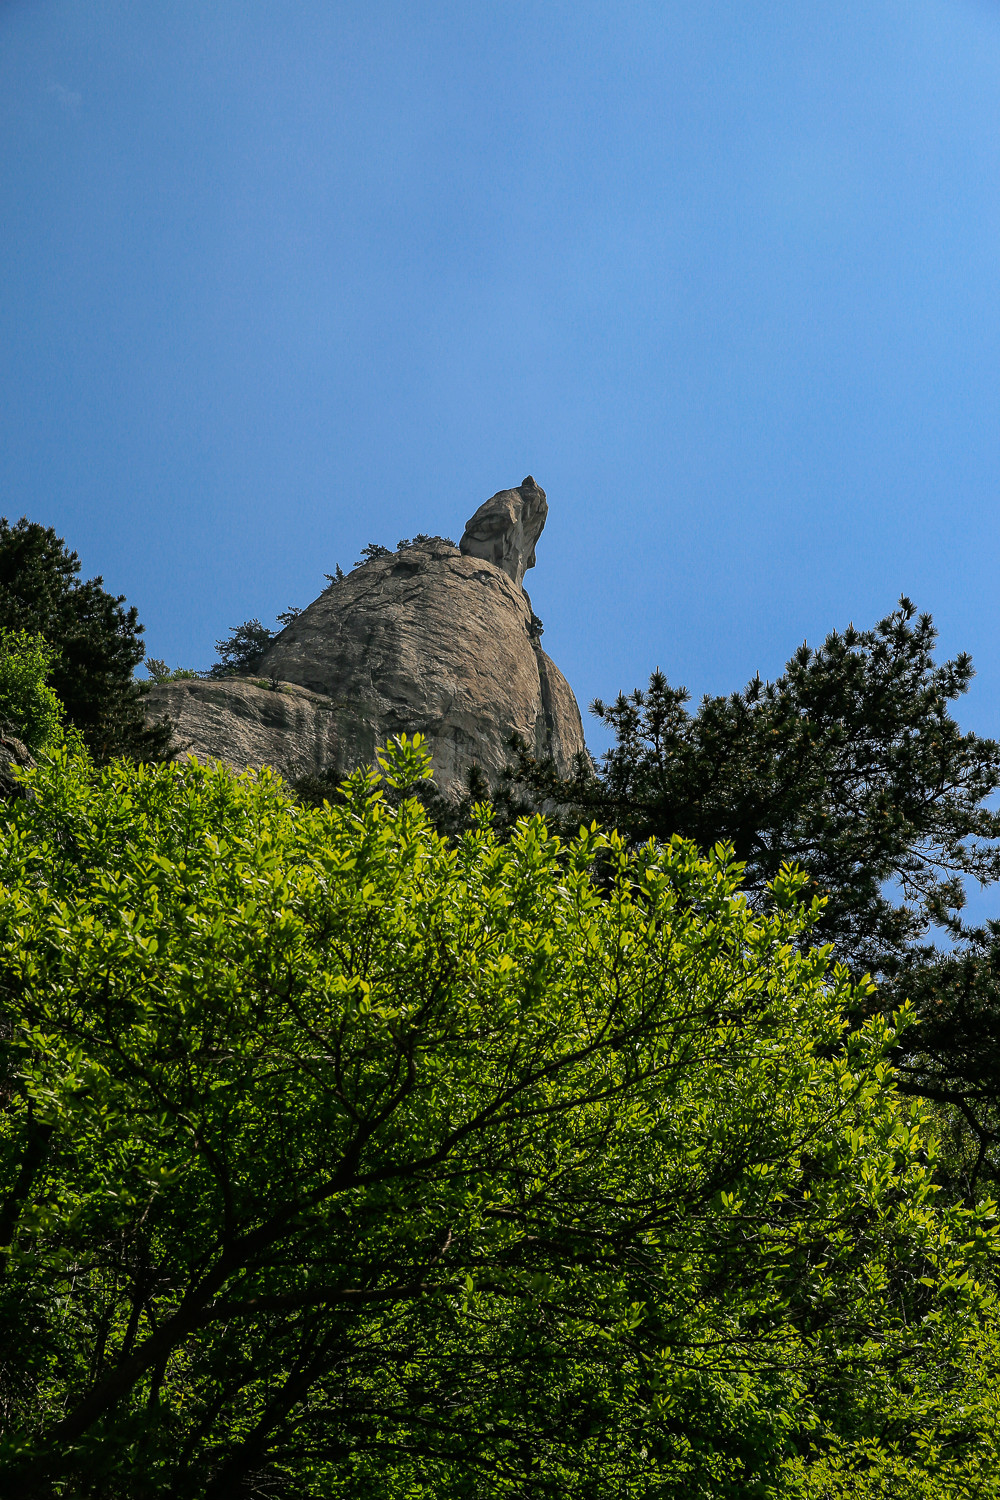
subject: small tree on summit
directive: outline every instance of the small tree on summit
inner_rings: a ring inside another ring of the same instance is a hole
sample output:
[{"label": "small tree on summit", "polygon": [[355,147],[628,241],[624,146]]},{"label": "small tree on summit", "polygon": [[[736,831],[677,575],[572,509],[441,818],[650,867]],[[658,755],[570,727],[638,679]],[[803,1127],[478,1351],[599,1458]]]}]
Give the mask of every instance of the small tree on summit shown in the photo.
[{"label": "small tree on summit", "polygon": [[257,664],[273,638],[273,632],[265,626],[256,617],[231,628],[230,634],[216,642],[216,650],[219,660],[209,671],[208,676],[219,678],[251,672]]},{"label": "small tree on summit", "polygon": [[366,545],[361,551],[361,556],[355,566],[361,566],[370,561],[382,557],[391,556],[391,550],[383,545],[374,542]]}]

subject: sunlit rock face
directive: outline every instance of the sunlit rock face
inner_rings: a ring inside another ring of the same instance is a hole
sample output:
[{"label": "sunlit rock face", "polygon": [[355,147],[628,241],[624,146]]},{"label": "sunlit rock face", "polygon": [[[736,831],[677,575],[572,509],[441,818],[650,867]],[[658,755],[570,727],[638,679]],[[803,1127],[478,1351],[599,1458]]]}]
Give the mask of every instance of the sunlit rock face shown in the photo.
[{"label": "sunlit rock face", "polygon": [[434,537],[368,562],[325,591],[277,636],[255,670],[254,678],[167,684],[149,693],[151,713],[168,713],[177,725],[178,742],[202,758],[215,755],[241,768],[270,764],[291,777],[327,770],[342,774],[373,760],[376,747],[400,732],[427,736],[438,786],[444,793],[459,794],[474,762],[494,781],[510,758],[509,737],[518,733],[540,758],[551,756],[565,773],[584,744],[579,708],[569,685],[539,645],[535,618],[520,582],[534,557],[547,509],[545,494],[530,477],[517,489],[498,492],[472,516],[459,547]]},{"label": "sunlit rock face", "polygon": [[535,546],[545,524],[548,508],[544,492],[529,475],[518,488],[499,492],[481,506],[469,521],[459,545],[462,554],[491,562],[509,576],[518,587],[522,586],[525,571],[535,566]]},{"label": "sunlit rock face", "polygon": [[291,683],[271,684],[265,680],[234,676],[218,680],[187,679],[154,686],[143,699],[149,719],[169,718],[174,727],[173,752],[177,760],[192,754],[199,760],[220,759],[239,771],[271,765],[290,780],[316,773],[336,760],[339,745],[345,738],[357,738],[357,725],[348,714],[348,723],[342,723],[329,700]]}]

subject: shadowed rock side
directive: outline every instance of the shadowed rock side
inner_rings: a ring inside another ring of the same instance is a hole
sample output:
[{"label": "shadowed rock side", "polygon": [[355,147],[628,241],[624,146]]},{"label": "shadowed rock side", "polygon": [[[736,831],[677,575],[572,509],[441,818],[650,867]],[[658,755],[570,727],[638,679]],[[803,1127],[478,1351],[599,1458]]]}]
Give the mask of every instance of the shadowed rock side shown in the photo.
[{"label": "shadowed rock side", "polygon": [[[240,768],[270,764],[290,778],[330,769],[341,775],[373,760],[375,748],[395,734],[420,732],[428,738],[439,790],[459,795],[473,761],[494,781],[511,757],[507,742],[515,732],[541,757],[552,756],[561,771],[569,772],[574,755],[584,748],[581,718],[572,690],[533,637],[531,604],[520,584],[545,518],[545,495],[530,479],[521,488],[496,495],[470,521],[461,549],[437,537],[369,562],[327,590],[278,635],[259,663],[256,674],[279,684],[277,691],[245,678],[174,682],[152,690],[147,699],[152,716],[168,714],[177,726],[178,746],[202,757],[217,756]],[[468,552],[469,531],[498,561]]]},{"label": "shadowed rock side", "polygon": [[23,743],[15,737],[0,733],[0,800],[12,800],[26,797],[28,794],[16,775],[18,769],[26,769],[35,765],[34,760]]}]

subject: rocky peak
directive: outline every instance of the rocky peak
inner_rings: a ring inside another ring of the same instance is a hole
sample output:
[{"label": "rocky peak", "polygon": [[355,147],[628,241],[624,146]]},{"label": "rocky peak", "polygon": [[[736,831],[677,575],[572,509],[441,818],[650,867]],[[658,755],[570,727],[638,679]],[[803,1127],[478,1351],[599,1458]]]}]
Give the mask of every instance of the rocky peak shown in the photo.
[{"label": "rocky peak", "polygon": [[525,571],[535,565],[535,547],[544,526],[548,509],[545,493],[529,474],[519,487],[498,492],[477,509],[468,522],[460,543],[460,552],[464,555],[483,559],[495,565],[508,575],[518,587],[522,586]]},{"label": "rocky peak", "polygon": [[510,741],[515,734],[541,759],[552,758],[561,774],[570,774],[577,754],[585,750],[579,710],[570,687],[538,643],[536,624],[522,581],[547,515],[546,495],[529,476],[518,488],[498,492],[473,514],[458,549],[444,538],[424,536],[393,553],[374,556],[325,591],[287,625],[263,654],[252,677],[177,681],[152,688],[145,700],[150,717],[168,714],[176,728],[177,752],[224,759],[239,769],[272,765],[291,779],[310,774],[341,775],[373,761],[378,747],[395,734],[421,732],[429,741],[438,788],[447,796],[463,796],[472,763],[495,785],[511,758]]}]

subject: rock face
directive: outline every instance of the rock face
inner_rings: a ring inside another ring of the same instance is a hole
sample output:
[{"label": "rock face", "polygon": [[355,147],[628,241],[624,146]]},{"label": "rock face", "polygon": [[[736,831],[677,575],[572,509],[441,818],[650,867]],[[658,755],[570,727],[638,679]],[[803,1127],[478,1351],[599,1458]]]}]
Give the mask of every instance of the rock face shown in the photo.
[{"label": "rock face", "polygon": [[395,734],[420,732],[428,738],[439,790],[458,795],[474,761],[493,781],[510,759],[509,737],[516,732],[540,758],[550,756],[565,773],[584,744],[580,714],[572,690],[537,642],[537,624],[520,580],[531,565],[547,509],[544,492],[529,477],[519,488],[500,492],[474,513],[459,547],[434,537],[387,556],[373,559],[324,592],[277,636],[258,664],[254,677],[176,682],[152,690],[147,698],[152,716],[168,713],[178,727],[178,741],[200,757],[219,756],[240,769],[269,763],[289,777],[331,769],[340,775],[373,760],[375,748]]},{"label": "rock face", "polygon": [[522,586],[525,571],[535,565],[535,546],[544,526],[548,508],[545,494],[529,475],[518,488],[499,492],[481,506],[469,521],[460,543],[460,551],[463,555],[475,557],[491,562],[509,576],[518,587]]},{"label": "rock face", "polygon": [[35,761],[23,743],[15,737],[0,733],[0,800],[15,800],[25,798],[29,794],[17,778],[16,770],[33,767]]},{"label": "rock face", "polygon": [[219,758],[240,771],[271,764],[290,779],[317,772],[337,759],[337,745],[358,735],[358,726],[348,712],[338,717],[330,700],[289,682],[272,687],[266,680],[232,677],[219,680],[186,679],[154,686],[144,698],[147,715],[153,720],[167,716],[176,727],[173,751],[177,759],[192,753],[199,759]]}]

